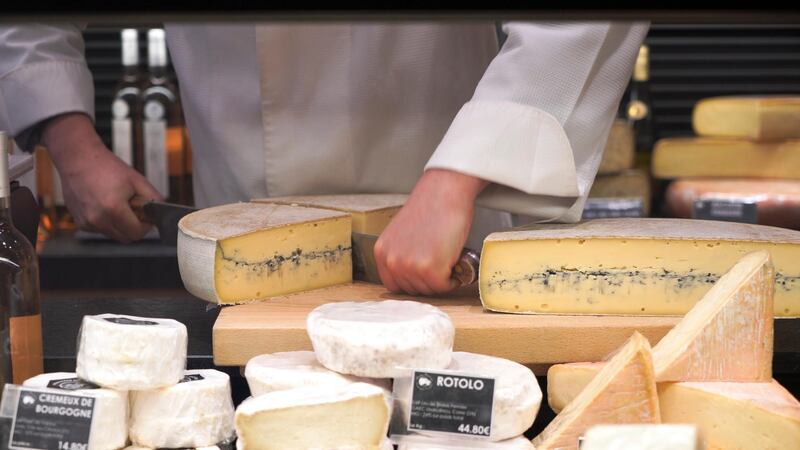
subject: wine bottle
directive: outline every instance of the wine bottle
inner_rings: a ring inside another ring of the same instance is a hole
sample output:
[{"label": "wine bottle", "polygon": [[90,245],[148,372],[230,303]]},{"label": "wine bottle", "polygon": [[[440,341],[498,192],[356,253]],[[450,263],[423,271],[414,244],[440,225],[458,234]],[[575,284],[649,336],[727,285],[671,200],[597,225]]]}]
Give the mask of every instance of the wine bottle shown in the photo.
[{"label": "wine bottle", "polygon": [[629,121],[633,126],[636,144],[636,149],[637,153],[649,153],[653,145],[653,129],[652,108],[649,87],[650,72],[649,63],[649,47],[646,45],[642,45],[638,54],[630,86],[628,102],[627,103],[627,117]]},{"label": "wine bottle", "polygon": [[115,89],[112,104],[112,149],[116,156],[134,168],[142,157],[141,118],[140,114],[141,106],[141,90],[142,80],[139,68],[139,56],[138,31],[134,29],[123,29],[121,33],[122,47],[122,63],[123,73]]}]

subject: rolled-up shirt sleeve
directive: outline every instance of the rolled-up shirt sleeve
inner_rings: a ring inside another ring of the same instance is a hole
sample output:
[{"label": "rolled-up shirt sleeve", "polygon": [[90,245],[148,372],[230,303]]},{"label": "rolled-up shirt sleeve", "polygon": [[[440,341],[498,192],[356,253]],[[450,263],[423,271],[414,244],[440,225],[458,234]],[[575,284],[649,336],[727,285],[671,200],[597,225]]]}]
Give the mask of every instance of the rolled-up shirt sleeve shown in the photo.
[{"label": "rolled-up shirt sleeve", "polygon": [[426,170],[435,168],[453,170],[492,182],[477,199],[477,205],[524,215],[538,221],[578,221],[601,159],[604,146],[620,101],[632,71],[639,48],[648,30],[647,23],[532,23],[510,22],[503,26],[507,38],[499,53],[489,65],[471,100],[462,107],[426,166]]},{"label": "rolled-up shirt sleeve", "polygon": [[49,25],[32,24],[15,26],[0,26],[0,92],[8,112],[7,123],[8,131],[19,140],[20,135],[31,130],[47,119],[68,112],[78,112],[85,113],[94,120],[94,94],[93,79],[85,60],[82,33],[83,25]]}]

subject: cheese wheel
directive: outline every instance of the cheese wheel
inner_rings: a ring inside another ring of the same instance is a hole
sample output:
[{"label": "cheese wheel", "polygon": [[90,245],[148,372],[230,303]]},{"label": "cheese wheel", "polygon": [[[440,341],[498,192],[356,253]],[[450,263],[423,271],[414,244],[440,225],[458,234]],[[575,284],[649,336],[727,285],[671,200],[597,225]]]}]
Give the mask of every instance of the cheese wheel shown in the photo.
[{"label": "cheese wheel", "polygon": [[448,315],[430,304],[407,301],[388,300],[380,301],[330,303],[318,307],[309,314],[307,320],[307,330],[317,358],[321,364],[329,369],[340,373],[375,378],[391,378],[405,374],[403,368],[443,369],[450,363],[455,331],[454,326]]},{"label": "cheese wheel", "polygon": [[152,389],[175,384],[182,378],[186,363],[187,347],[187,328],[181,323],[171,319],[149,318],[112,314],[103,314],[94,316],[84,316],[79,334],[76,367],[78,377],[104,387],[119,390],[137,390]]},{"label": "cheese wheel", "polygon": [[131,393],[131,415],[130,438],[137,445],[158,448],[176,448],[212,446],[229,438],[234,432],[233,421],[234,410],[232,402],[229,375],[216,370],[205,370],[187,370],[179,384],[163,388],[144,391],[135,391]]},{"label": "cheese wheel", "polygon": [[411,435],[412,436],[403,437],[398,447],[398,450],[467,450],[476,449],[499,450],[534,450],[534,447],[530,441],[522,436],[497,442],[476,440],[435,438]]},{"label": "cheese wheel", "polygon": [[695,104],[692,121],[695,132],[700,136],[719,137],[746,138],[757,140],[778,140],[796,138],[800,138],[800,97],[794,96],[729,96],[703,99]]},{"label": "cheese wheel", "polygon": [[93,417],[93,426],[88,445],[89,450],[106,450],[122,448],[127,443],[128,435],[128,392],[102,388],[92,383],[79,379],[75,373],[56,372],[38,375],[23,382],[24,387],[57,389],[67,391],[80,395],[87,395],[95,398],[95,407]]},{"label": "cheese wheel", "polygon": [[644,170],[640,169],[632,169],[611,175],[598,175],[595,179],[589,193],[589,198],[609,198],[622,199],[627,198],[642,199],[643,211],[645,216],[649,215],[650,207],[650,199],[651,195],[649,174]]}]

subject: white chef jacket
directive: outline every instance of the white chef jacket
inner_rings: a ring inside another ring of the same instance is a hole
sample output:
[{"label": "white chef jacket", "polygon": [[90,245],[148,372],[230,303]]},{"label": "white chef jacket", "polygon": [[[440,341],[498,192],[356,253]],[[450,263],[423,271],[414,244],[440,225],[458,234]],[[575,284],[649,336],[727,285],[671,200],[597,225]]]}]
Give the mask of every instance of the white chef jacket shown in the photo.
[{"label": "white chef jacket", "polygon": [[[369,192],[409,192],[426,168],[450,169],[492,182],[479,198],[478,206],[525,215],[537,221],[578,221],[599,164],[605,141],[648,25],[637,23],[506,23],[503,28],[508,37],[499,53],[495,25],[489,22],[444,23],[167,24],[168,47],[180,82],[183,105],[193,150],[196,205],[207,206],[275,195]],[[0,92],[9,106],[8,128],[15,135],[56,114],[75,110],[94,116],[92,79],[83,57],[83,44],[79,27],[68,25],[0,26]],[[487,231],[511,224],[506,215],[478,210],[477,242]]]}]

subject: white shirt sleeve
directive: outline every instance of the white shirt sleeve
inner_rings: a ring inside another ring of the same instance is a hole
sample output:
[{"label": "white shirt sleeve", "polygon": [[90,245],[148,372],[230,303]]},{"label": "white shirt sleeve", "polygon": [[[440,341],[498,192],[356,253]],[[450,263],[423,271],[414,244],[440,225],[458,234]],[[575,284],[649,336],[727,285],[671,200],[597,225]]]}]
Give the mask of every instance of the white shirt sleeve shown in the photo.
[{"label": "white shirt sleeve", "polygon": [[46,25],[33,24],[17,26],[0,26],[0,92],[8,112],[6,127],[12,135],[16,135],[46,119],[67,112],[82,112],[94,119],[94,93],[93,80],[84,56],[84,43],[81,31],[85,25]]},{"label": "white shirt sleeve", "polygon": [[638,50],[646,35],[649,25],[644,23],[530,23],[510,22],[502,27],[508,36],[500,52],[488,67],[471,100],[463,106],[426,166],[426,170],[434,168],[449,169],[484,179],[493,183],[478,198],[478,205],[526,215],[537,221],[578,221],[598,167],[604,146],[619,104],[633,69]]}]

